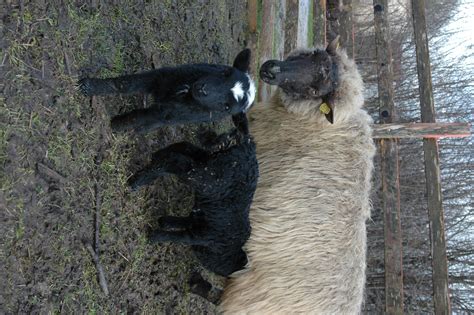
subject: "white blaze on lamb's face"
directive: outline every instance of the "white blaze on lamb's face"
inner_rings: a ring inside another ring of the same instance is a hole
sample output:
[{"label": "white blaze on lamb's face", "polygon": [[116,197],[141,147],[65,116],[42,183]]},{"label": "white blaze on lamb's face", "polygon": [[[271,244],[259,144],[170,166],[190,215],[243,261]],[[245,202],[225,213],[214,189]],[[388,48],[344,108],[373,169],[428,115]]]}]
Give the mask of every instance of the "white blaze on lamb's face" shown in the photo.
[{"label": "white blaze on lamb's face", "polygon": [[241,82],[237,81],[234,86],[235,87],[231,88],[232,93],[235,100],[238,102],[244,97],[244,93],[243,86]]},{"label": "white blaze on lamb's face", "polygon": [[247,111],[253,103],[255,99],[256,92],[256,88],[254,83],[252,79],[251,79],[249,75],[247,75],[247,77],[249,81],[249,89],[247,92],[247,101],[245,109],[245,111]]},{"label": "white blaze on lamb's face", "polygon": [[243,83],[244,82],[238,81],[236,82],[231,90],[233,97],[237,103],[238,102],[245,101],[245,105],[244,112],[248,111],[248,110],[253,103],[255,99],[256,91],[255,85],[253,81],[248,74],[246,74],[247,82]]}]

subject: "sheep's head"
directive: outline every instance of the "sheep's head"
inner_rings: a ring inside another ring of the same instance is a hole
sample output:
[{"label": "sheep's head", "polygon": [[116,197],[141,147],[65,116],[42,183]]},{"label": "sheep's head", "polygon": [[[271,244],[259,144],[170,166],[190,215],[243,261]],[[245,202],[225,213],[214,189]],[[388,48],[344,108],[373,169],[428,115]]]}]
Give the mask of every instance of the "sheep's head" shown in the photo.
[{"label": "sheep's head", "polygon": [[327,104],[324,113],[329,121],[333,122],[333,109],[332,99],[339,82],[338,63],[338,57],[336,54],[336,48],[338,41],[338,37],[324,49],[302,50],[289,55],[284,61],[274,60],[267,61],[260,67],[260,76],[263,81],[269,84],[279,86],[287,96],[295,100],[310,100],[312,99],[321,101],[314,106],[320,106],[321,102]]},{"label": "sheep's head", "polygon": [[200,103],[207,106],[219,108],[224,108],[232,115],[248,110],[254,102],[256,90],[253,82],[248,73],[250,62],[250,49],[245,49],[238,54],[235,59],[232,67],[228,66],[223,67],[221,71],[215,72],[201,78],[194,83],[191,91],[194,99]]}]

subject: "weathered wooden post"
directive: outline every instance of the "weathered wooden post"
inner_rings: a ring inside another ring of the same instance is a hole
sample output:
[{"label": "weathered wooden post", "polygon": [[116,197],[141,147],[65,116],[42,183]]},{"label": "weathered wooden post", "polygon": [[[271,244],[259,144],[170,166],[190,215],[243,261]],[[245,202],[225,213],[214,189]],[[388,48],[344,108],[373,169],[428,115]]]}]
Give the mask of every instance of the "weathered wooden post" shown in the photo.
[{"label": "weathered wooden post", "polygon": [[[448,272],[444,224],[444,216],[442,204],[441,185],[438,149],[438,144],[436,139],[423,139],[423,145],[425,164],[425,169],[427,200],[428,207],[431,243],[434,299],[435,314],[451,314],[450,305],[448,283]],[[431,72],[425,15],[425,0],[412,0],[412,11],[416,49],[416,55],[419,85],[421,113],[421,121],[427,123],[435,123],[435,113],[432,87]]]},{"label": "weathered wooden post", "polygon": [[319,46],[323,47],[327,45],[326,34],[326,0],[314,0],[313,5],[313,42],[314,46]]},{"label": "weathered wooden post", "polygon": [[[384,257],[385,275],[385,294],[386,306],[385,310],[387,314],[403,314],[403,277],[402,254],[402,241],[400,214],[399,164],[398,155],[398,140],[388,139],[382,139],[379,143],[381,159],[382,187],[383,193],[384,227],[385,253]],[[396,121],[396,113],[393,98],[393,75],[392,64],[391,41],[388,18],[388,0],[373,0],[377,61],[378,86],[380,107],[379,111],[381,123],[391,123]]]},{"label": "weathered wooden post", "polygon": [[285,35],[284,52],[286,56],[290,52],[296,48],[297,41],[296,41],[298,29],[298,12],[299,0],[286,0],[286,16],[284,28],[285,30]]},{"label": "weathered wooden post", "polygon": [[354,43],[354,28],[352,12],[352,0],[342,0],[341,15],[339,19],[340,27],[341,45],[346,48],[347,53],[349,57],[353,58],[355,53],[354,48],[355,50]]}]

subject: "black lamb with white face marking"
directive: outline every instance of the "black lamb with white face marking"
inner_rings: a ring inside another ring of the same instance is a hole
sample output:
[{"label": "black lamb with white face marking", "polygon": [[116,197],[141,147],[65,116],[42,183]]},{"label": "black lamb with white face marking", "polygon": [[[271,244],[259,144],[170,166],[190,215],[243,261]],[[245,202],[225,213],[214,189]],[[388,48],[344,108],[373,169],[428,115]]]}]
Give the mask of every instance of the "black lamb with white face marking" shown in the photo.
[{"label": "black lamb with white face marking", "polygon": [[225,117],[247,111],[253,103],[255,96],[255,86],[248,74],[250,59],[250,49],[245,49],[237,55],[232,66],[209,64],[194,64],[171,67],[166,67],[142,73],[105,79],[87,78],[79,80],[79,88],[85,95],[128,94],[139,93],[152,94],[155,103],[149,108],[139,109],[113,118],[111,122],[112,129],[117,131],[133,129],[138,132],[148,132],[161,126],[191,123],[217,121]]},{"label": "black lamb with white face marking", "polygon": [[153,182],[156,178],[172,173],[194,189],[195,199],[191,214],[186,217],[177,217],[165,216],[160,218],[160,229],[152,232],[150,236],[151,240],[157,242],[175,242],[191,245],[196,256],[207,269],[225,277],[243,268],[247,262],[247,257],[242,248],[250,234],[249,210],[257,184],[258,168],[254,143],[248,132],[247,114],[242,113],[232,116],[237,128],[231,132],[218,136],[211,132],[201,133],[199,137],[202,148],[186,142],[173,144],[155,153],[150,164],[131,178],[129,182],[133,190]]}]

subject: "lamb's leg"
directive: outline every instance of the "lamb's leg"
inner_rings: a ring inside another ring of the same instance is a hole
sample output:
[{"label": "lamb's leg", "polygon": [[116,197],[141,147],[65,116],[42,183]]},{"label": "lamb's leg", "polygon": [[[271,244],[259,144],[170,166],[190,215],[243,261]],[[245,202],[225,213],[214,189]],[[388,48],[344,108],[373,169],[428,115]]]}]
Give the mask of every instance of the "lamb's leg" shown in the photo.
[{"label": "lamb's leg", "polygon": [[242,113],[237,114],[232,116],[232,119],[235,126],[242,134],[248,135],[249,133],[249,127],[248,120],[246,115],[247,114],[242,112]]},{"label": "lamb's leg", "polygon": [[142,186],[147,185],[151,183],[156,179],[161,176],[168,174],[180,174],[189,171],[194,166],[194,161],[189,157],[182,154],[177,153],[172,156],[166,157],[160,160],[155,160],[153,161],[143,169],[134,174],[128,181],[129,184],[133,191]]},{"label": "lamb's leg", "polygon": [[209,152],[218,152],[227,149],[231,147],[240,141],[240,136],[238,131],[234,130],[230,132],[218,135],[214,131],[210,130],[203,130],[198,135],[198,139],[201,145]]},{"label": "lamb's leg", "polygon": [[203,238],[196,237],[191,234],[187,231],[164,231],[158,230],[151,233],[149,237],[150,241],[155,242],[172,242],[179,243],[187,245],[191,245],[202,246],[208,247],[212,245],[212,242]]},{"label": "lamb's leg", "polygon": [[208,155],[205,151],[188,142],[183,142],[179,143],[176,143],[156,152],[153,156],[151,163],[131,177],[128,182],[132,189],[135,190],[141,186],[149,184],[157,178],[166,174],[171,174],[182,175],[187,173],[196,166],[196,161],[206,159]]},{"label": "lamb's leg", "polygon": [[169,159],[173,159],[174,155],[179,154],[190,158],[194,161],[204,161],[209,159],[209,154],[204,150],[191,143],[187,142],[180,142],[171,145],[165,148],[154,153],[152,158],[153,162],[159,163],[160,161]]},{"label": "lamb's leg", "polygon": [[124,130],[134,130],[139,133],[149,132],[159,127],[163,126],[194,123],[203,122],[221,119],[223,117],[212,117],[209,111],[206,107],[187,95],[175,95],[173,98],[165,100],[158,100],[151,108],[136,110],[113,118],[111,122],[112,129],[117,131]]},{"label": "lamb's leg", "polygon": [[167,169],[161,166],[156,166],[150,165],[139,171],[129,178],[128,183],[132,190],[136,190],[142,186],[151,184],[157,178],[168,174]]},{"label": "lamb's leg", "polygon": [[167,230],[172,230],[174,229],[181,230],[189,229],[192,223],[192,218],[188,217],[164,216],[159,218],[159,224],[162,229]]},{"label": "lamb's leg", "polygon": [[211,283],[204,279],[199,272],[196,271],[191,274],[189,281],[190,290],[191,292],[200,296],[206,299],[212,303],[217,304],[223,292],[222,289],[214,288]]},{"label": "lamb's leg", "polygon": [[152,107],[151,108],[139,109],[112,118],[111,123],[111,127],[114,132],[135,130],[134,131],[141,134],[148,132],[165,125],[164,120],[161,116],[158,108]]},{"label": "lamb's leg", "polygon": [[153,89],[157,89],[158,80],[160,79],[159,70],[150,71],[138,74],[128,75],[111,78],[102,79],[96,78],[84,78],[78,81],[80,91],[81,90],[86,96],[113,94],[121,94],[144,93],[151,93]]},{"label": "lamb's leg", "polygon": [[229,148],[237,144],[241,143],[244,136],[249,134],[248,121],[245,113],[240,113],[232,116],[233,121],[236,128],[229,132],[218,135],[212,130],[201,130],[198,135],[198,138],[201,144],[207,151],[212,152],[218,152]]}]

